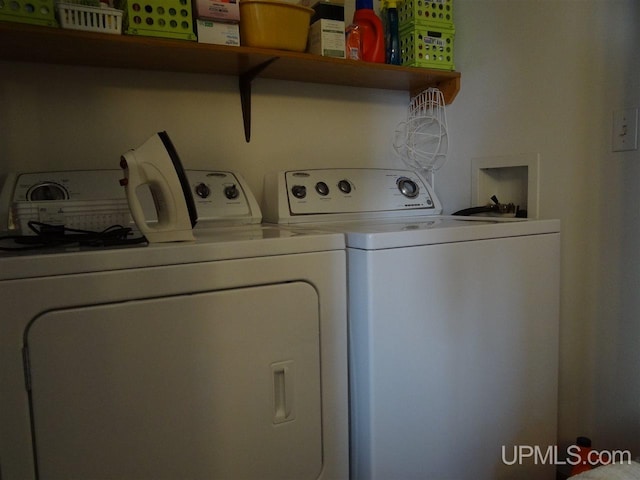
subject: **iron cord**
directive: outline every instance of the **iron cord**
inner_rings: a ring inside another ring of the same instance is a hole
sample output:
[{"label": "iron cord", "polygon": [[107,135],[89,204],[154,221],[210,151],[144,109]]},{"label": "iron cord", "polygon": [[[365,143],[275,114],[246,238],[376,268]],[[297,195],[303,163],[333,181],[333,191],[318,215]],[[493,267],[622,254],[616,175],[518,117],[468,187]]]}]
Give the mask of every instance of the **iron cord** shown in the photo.
[{"label": "iron cord", "polygon": [[0,236],[0,242],[14,242],[11,246],[0,245],[0,251],[16,251],[45,249],[68,246],[75,246],[102,247],[132,245],[147,243],[147,239],[143,236],[129,238],[133,233],[133,228],[117,225],[113,225],[101,231],[93,231],[69,228],[62,225],[55,225],[34,221],[29,221],[28,226],[36,235],[10,235]]}]

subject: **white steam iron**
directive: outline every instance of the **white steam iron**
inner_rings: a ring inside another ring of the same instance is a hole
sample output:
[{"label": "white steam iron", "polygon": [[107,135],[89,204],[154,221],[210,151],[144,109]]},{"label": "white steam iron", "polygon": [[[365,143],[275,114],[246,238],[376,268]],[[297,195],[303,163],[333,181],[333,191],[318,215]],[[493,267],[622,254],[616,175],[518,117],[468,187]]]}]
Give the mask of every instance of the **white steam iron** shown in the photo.
[{"label": "white steam iron", "polygon": [[[194,241],[193,228],[197,221],[197,212],[186,175],[176,151],[166,132],[158,132],[139,147],[122,154],[120,165],[126,176],[120,182],[125,188],[131,214],[138,228],[150,243],[161,242]],[[149,187],[157,215],[157,222],[148,222],[137,193],[138,188],[145,185]]]}]

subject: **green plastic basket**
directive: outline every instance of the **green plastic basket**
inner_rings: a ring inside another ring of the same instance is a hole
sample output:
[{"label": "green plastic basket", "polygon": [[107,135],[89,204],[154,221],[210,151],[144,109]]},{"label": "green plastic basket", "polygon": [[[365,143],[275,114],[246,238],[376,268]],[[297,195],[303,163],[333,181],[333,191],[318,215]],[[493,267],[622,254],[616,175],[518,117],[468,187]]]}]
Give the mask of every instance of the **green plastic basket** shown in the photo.
[{"label": "green plastic basket", "polygon": [[5,21],[26,23],[43,26],[50,26],[54,27],[58,26],[55,16],[54,0],[0,0],[0,21]]},{"label": "green plastic basket", "polygon": [[197,38],[194,32],[191,0],[121,0],[118,7],[124,11],[123,25],[125,33],[131,35],[162,37],[195,41]]},{"label": "green plastic basket", "polygon": [[403,29],[399,33],[402,65],[454,71],[454,40],[455,30],[444,29],[433,26],[413,26],[415,27]]},{"label": "green plastic basket", "polygon": [[414,25],[438,25],[442,28],[448,28],[453,29],[454,24],[453,13],[453,0],[403,0],[398,3],[398,16],[400,29],[407,28]]}]

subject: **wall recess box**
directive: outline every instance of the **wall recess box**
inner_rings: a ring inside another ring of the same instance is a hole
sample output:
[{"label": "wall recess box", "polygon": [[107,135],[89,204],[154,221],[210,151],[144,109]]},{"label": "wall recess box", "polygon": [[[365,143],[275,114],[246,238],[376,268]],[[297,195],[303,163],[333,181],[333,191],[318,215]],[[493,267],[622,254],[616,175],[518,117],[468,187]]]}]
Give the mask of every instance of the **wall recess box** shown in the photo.
[{"label": "wall recess box", "polygon": [[475,207],[490,204],[491,198],[494,194],[501,203],[513,203],[521,209],[527,210],[527,218],[538,218],[539,210],[539,174],[540,154],[522,154],[518,155],[474,158],[471,162],[472,169],[471,176],[472,188],[471,197]]}]

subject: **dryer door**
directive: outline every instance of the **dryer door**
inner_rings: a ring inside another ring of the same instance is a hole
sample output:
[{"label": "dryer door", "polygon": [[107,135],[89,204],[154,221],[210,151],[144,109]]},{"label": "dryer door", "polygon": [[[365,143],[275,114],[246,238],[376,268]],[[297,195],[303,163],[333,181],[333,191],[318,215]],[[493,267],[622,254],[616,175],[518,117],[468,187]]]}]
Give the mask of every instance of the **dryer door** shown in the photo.
[{"label": "dryer door", "polygon": [[318,296],[314,288],[305,282],[290,283],[59,310],[43,314],[32,323],[26,335],[30,365],[34,441],[40,478],[143,479],[316,479],[322,467]]}]

